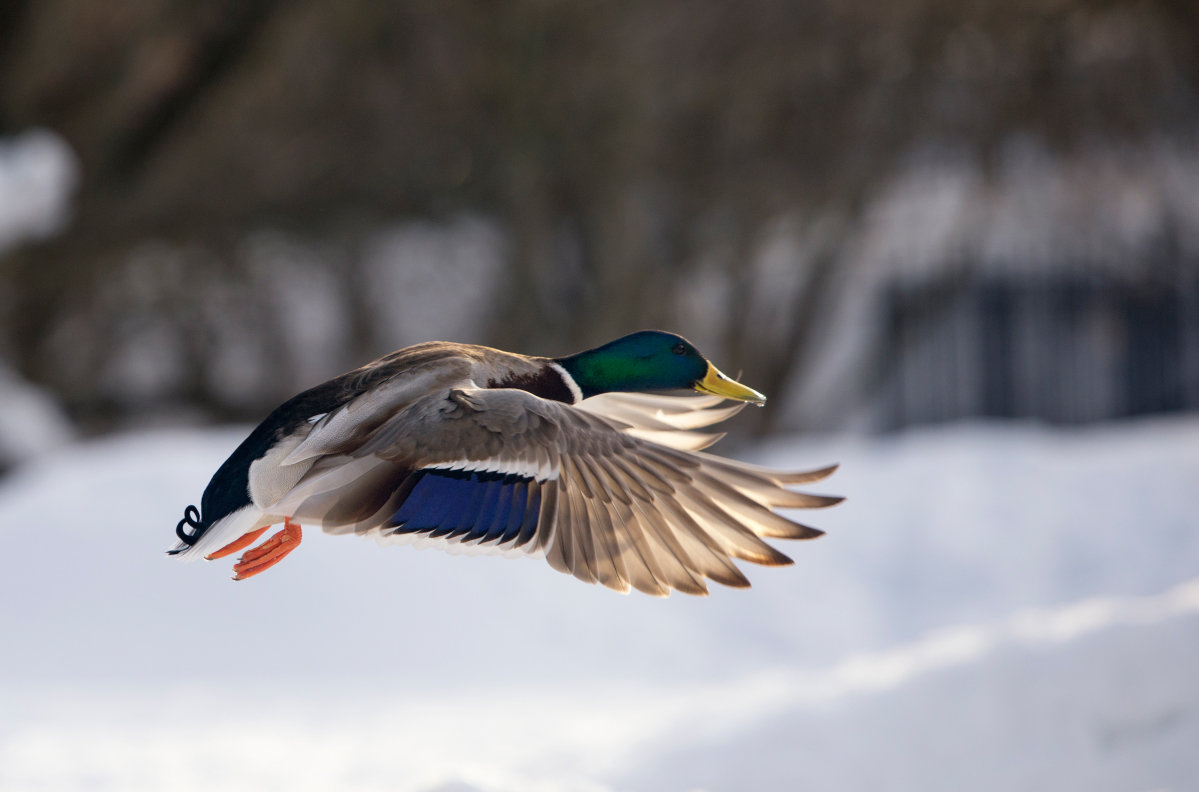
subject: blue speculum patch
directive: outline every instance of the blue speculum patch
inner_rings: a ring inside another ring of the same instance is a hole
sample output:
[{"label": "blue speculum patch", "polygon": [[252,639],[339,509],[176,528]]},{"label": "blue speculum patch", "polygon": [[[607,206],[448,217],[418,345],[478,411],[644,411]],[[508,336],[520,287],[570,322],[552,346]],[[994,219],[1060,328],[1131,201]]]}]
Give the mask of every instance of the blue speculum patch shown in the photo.
[{"label": "blue speculum patch", "polygon": [[521,546],[533,536],[537,528],[541,499],[541,485],[531,477],[487,471],[449,470],[426,468],[412,473],[416,480],[407,497],[390,520],[396,534],[421,533],[433,538],[460,538],[464,541],[498,544],[513,541],[515,546]]}]

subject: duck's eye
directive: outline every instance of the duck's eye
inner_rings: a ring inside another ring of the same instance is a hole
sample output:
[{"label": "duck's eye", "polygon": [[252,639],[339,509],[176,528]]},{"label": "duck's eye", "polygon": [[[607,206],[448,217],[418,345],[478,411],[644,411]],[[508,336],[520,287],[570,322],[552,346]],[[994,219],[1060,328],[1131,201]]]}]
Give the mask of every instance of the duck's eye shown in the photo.
[{"label": "duck's eye", "polygon": [[674,354],[678,355],[682,355],[686,353],[686,345],[682,342],[678,342],[673,346],[672,350]]}]

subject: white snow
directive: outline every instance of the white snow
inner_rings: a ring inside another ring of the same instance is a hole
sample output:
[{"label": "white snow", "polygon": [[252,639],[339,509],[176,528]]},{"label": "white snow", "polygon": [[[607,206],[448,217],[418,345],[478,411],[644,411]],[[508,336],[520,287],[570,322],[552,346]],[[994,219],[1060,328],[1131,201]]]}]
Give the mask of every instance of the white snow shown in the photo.
[{"label": "white snow", "polygon": [[809,544],[779,544],[797,560],[794,568],[747,568],[753,590],[718,589],[708,598],[621,596],[555,573],[545,563],[390,549],[308,530],[301,550],[259,578],[232,584],[227,562],[181,564],[163,556],[179,517],[245,430],[155,432],[72,446],[31,462],[0,485],[0,790],[411,790],[415,792],[777,790],[1187,790],[1199,781],[1199,554],[1195,486],[1199,481],[1199,418],[1174,418],[1066,432],[1027,426],[964,425],[871,440],[778,441],[756,451],[754,461],[797,467],[844,463],[824,489],[850,497],[841,507],[802,515],[830,535]]},{"label": "white snow", "polygon": [[1093,144],[1067,156],[1056,155],[1040,138],[1016,135],[1005,144],[989,174],[966,152],[929,147],[916,150],[870,202],[858,239],[858,262],[889,278],[901,274],[913,279],[951,272],[968,264],[981,266],[981,273],[1041,274],[1082,269],[1091,274],[1135,275],[1152,261],[1164,235],[1176,234],[1178,244],[1188,251],[1199,245],[1196,222],[1199,218],[1199,201],[1193,188],[1199,164],[1194,147],[1157,140],[1143,145]]},{"label": "white snow", "polygon": [[67,143],[54,132],[44,129],[33,129],[11,137],[0,138],[0,253],[24,241],[43,239],[60,231],[68,219],[70,204],[79,176],[79,166],[76,156]]},{"label": "white snow", "polygon": [[66,415],[50,395],[21,378],[0,360],[0,404],[4,405],[0,413],[0,470],[58,448],[68,442],[73,435],[73,430]]}]

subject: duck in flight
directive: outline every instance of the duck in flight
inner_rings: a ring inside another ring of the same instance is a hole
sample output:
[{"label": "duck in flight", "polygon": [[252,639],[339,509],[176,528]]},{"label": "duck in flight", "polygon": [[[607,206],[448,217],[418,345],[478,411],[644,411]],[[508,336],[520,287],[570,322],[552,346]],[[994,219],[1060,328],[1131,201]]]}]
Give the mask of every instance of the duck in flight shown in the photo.
[{"label": "duck in flight", "polygon": [[[176,530],[179,542],[168,552],[181,558],[217,559],[245,550],[233,568],[236,581],[252,577],[276,564],[301,544],[301,524],[319,524],[327,533],[371,535],[383,543],[543,557],[555,569],[624,592],[707,594],[707,579],[738,588],[750,585],[733,560],[776,566],[793,562],[762,538],[812,539],[823,532],[788,519],[774,510],[832,506],[842,498],[798,492],[790,487],[825,479],[837,466],[802,472],[777,471],[719,457],[702,451],[723,435],[699,431],[729,417],[749,403],[764,405],[765,396],[725,376],[680,335],[646,330],[565,358],[530,357],[480,346],[435,341],[407,347],[301,393],[276,408],[219,467],[203,493],[200,509],[189,505]],[[258,546],[251,547],[269,527],[282,523],[283,529]],[[682,388],[701,395],[673,395]]]}]

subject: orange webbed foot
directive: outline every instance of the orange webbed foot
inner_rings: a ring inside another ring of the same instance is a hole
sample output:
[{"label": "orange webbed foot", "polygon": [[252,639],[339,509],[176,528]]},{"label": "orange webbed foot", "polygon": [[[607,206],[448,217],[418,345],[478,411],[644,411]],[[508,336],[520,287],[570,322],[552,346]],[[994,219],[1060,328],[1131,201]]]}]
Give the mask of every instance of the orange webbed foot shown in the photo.
[{"label": "orange webbed foot", "polygon": [[267,526],[245,534],[227,545],[205,556],[205,560],[214,560],[224,557],[240,550],[254,542],[261,534],[267,530]]},{"label": "orange webbed foot", "polygon": [[243,580],[263,572],[276,564],[298,547],[302,539],[301,525],[291,522],[290,518],[285,518],[284,528],[261,545],[245,552],[233,569],[235,573],[234,580]]}]

